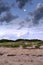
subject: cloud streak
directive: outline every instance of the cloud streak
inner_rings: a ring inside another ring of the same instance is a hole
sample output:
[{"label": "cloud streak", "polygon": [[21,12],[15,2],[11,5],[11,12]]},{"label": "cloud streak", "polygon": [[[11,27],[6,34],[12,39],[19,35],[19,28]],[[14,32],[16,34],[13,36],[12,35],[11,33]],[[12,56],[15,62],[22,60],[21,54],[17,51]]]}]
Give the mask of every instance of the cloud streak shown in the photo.
[{"label": "cloud streak", "polygon": [[33,25],[35,25],[39,24],[39,22],[43,17],[43,3],[38,3],[37,6],[36,10],[32,13],[31,14],[33,18],[32,19]]}]

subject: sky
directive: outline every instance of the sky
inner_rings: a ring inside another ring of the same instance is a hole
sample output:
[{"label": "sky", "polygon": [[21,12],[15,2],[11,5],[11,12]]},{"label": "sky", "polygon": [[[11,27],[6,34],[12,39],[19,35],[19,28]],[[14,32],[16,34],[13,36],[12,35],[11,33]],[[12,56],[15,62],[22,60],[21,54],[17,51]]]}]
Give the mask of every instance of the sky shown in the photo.
[{"label": "sky", "polygon": [[39,39],[43,40],[43,0],[0,0],[0,39],[9,39],[13,40],[20,39]]}]

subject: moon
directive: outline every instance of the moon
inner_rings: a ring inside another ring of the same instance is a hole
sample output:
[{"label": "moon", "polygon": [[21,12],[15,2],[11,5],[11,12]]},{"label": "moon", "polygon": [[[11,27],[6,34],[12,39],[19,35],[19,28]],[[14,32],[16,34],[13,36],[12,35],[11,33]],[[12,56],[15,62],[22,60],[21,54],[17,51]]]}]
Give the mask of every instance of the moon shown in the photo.
[{"label": "moon", "polygon": [[24,9],[24,13],[25,12],[28,10]]}]

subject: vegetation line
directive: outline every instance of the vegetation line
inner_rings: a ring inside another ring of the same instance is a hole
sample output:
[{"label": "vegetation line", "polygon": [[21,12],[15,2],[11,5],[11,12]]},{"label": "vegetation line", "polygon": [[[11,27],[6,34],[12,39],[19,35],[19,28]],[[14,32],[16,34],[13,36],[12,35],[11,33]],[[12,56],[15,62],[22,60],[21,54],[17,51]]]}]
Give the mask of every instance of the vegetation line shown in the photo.
[{"label": "vegetation line", "polygon": [[2,39],[1,41],[0,39],[0,47],[11,47],[16,48],[14,47],[18,48],[16,47],[28,48],[39,48],[43,46],[43,40],[39,40],[35,39],[31,40],[25,39],[19,39],[15,41],[13,40]]}]

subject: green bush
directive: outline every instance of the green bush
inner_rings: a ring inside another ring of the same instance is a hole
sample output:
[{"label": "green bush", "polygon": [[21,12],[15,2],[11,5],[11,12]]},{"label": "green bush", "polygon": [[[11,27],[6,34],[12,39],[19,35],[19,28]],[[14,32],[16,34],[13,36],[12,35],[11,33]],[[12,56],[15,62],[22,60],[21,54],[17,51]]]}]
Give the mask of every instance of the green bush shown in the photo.
[{"label": "green bush", "polygon": [[17,43],[0,43],[0,47],[15,47],[13,48],[17,47],[21,46]]},{"label": "green bush", "polygon": [[33,46],[32,43],[28,43],[27,46],[28,47],[32,47]]},{"label": "green bush", "polygon": [[41,44],[39,42],[36,46],[35,44],[35,48],[40,48]]},{"label": "green bush", "polygon": [[26,44],[22,44],[22,47],[25,48],[28,46]]},{"label": "green bush", "polygon": [[19,47],[20,45],[16,43],[10,46],[12,47],[16,48],[14,47]]}]

